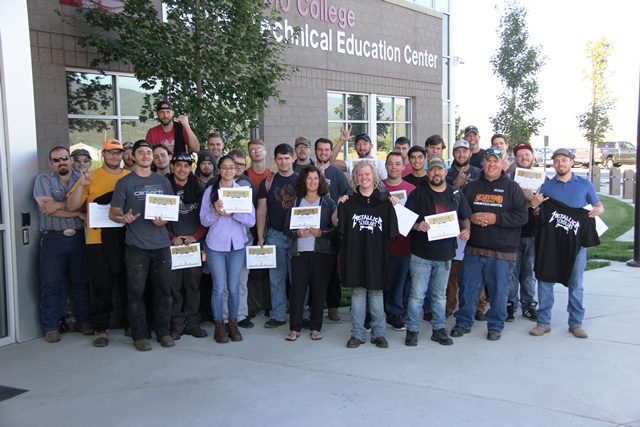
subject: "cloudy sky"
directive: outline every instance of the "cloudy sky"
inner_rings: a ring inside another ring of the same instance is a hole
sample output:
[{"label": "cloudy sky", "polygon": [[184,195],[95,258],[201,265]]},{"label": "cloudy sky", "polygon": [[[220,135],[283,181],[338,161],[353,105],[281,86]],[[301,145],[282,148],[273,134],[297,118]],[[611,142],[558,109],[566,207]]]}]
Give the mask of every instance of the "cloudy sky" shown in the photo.
[{"label": "cloudy sky", "polygon": [[[539,76],[540,92],[542,107],[535,116],[547,119],[539,135],[532,138],[533,146],[543,146],[543,135],[549,135],[551,148],[587,146],[575,117],[588,109],[589,95],[587,84],[582,78],[583,70],[590,65],[585,50],[587,41],[605,36],[614,42],[614,51],[610,59],[610,67],[615,73],[609,81],[611,90],[617,99],[617,104],[610,114],[613,128],[606,138],[636,142],[640,72],[640,50],[638,46],[637,23],[632,2],[621,0],[598,1],[590,0],[522,0],[529,12],[527,20],[532,44],[540,45],[547,61]],[[499,79],[492,74],[490,57],[501,44],[496,30],[501,13],[494,9],[495,5],[503,6],[503,1],[479,0],[455,0],[453,56],[460,56],[465,62],[455,68],[457,115],[462,117],[462,127],[472,123],[479,127],[482,136],[481,145],[486,147],[494,131],[489,119],[499,108],[496,97],[501,91]]]}]

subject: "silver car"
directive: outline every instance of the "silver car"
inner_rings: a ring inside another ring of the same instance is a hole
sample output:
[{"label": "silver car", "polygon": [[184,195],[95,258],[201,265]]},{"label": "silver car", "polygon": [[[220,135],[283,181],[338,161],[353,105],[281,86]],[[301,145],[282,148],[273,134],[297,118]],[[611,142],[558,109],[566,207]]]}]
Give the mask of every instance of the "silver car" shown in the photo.
[{"label": "silver car", "polygon": [[534,148],[534,152],[535,156],[534,166],[540,166],[545,164],[545,150],[546,152],[546,165],[549,166],[553,165],[553,161],[551,157],[554,151],[549,148]]}]

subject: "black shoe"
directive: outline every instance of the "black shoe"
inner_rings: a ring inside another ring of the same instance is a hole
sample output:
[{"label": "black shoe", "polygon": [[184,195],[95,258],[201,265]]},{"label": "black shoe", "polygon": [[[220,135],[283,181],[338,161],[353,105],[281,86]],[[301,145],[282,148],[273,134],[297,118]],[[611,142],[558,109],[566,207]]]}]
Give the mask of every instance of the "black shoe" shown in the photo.
[{"label": "black shoe", "polygon": [[510,301],[508,302],[507,303],[507,316],[505,320],[507,322],[514,322],[515,319],[514,314],[515,312],[514,307],[514,303]]},{"label": "black shoe", "polygon": [[523,311],[522,316],[530,320],[537,322],[538,318],[537,319],[536,309],[537,303],[535,302],[530,303],[530,304],[528,309],[524,310]]},{"label": "black shoe", "polygon": [[254,327],[254,323],[249,320],[249,318],[246,318],[236,324],[239,325],[237,326],[247,329],[249,329]]},{"label": "black shoe", "polygon": [[445,313],[445,318],[448,319],[453,313],[452,311],[448,311],[448,309]]},{"label": "black shoe", "polygon": [[423,316],[423,320],[430,322],[433,318],[433,313],[431,312],[424,312]]},{"label": "black shoe", "polygon": [[310,329],[310,320],[308,319],[303,319],[302,324],[302,328],[306,329]]},{"label": "black shoe", "polygon": [[275,319],[271,318],[265,323],[264,327],[267,328],[276,328],[285,324],[287,323],[284,321],[279,321]]},{"label": "black shoe", "polygon": [[391,317],[387,317],[387,324],[391,326],[395,331],[402,331],[406,330],[405,324],[401,321],[401,316],[389,316]]},{"label": "black shoe", "polygon": [[406,346],[417,346],[418,342],[418,332],[415,332],[407,330],[406,334],[405,343]]},{"label": "black shoe", "polygon": [[448,331],[444,328],[440,328],[442,329],[433,330],[431,338],[431,340],[437,342],[442,345],[451,345],[453,344],[453,340],[448,336]]},{"label": "black shoe", "polygon": [[461,337],[465,335],[466,334],[470,333],[470,329],[467,329],[463,327],[456,325],[452,330],[450,336],[453,337]]},{"label": "black shoe", "polygon": [[365,327],[366,332],[371,332],[371,323],[369,322],[365,322],[364,329]]},{"label": "black shoe", "polygon": [[190,335],[197,338],[203,338],[208,336],[207,332],[198,325],[191,328],[186,329],[184,332],[185,334]]},{"label": "black shoe", "polygon": [[170,333],[170,334],[173,340],[179,340],[181,336],[184,332],[183,328],[179,327],[175,327],[174,329],[173,327]]},{"label": "black shoe", "polygon": [[375,344],[377,347],[384,348],[388,348],[388,343],[384,336],[380,336],[376,338],[371,340],[371,343]]},{"label": "black shoe", "polygon": [[352,336],[348,341],[347,344],[347,348],[356,348],[365,343],[365,341],[363,341],[357,338]]},{"label": "black shoe", "polygon": [[487,335],[487,339],[493,341],[498,341],[501,337],[501,332],[496,330],[492,330],[489,330]]},{"label": "black shoe", "polygon": [[485,313],[480,310],[477,310],[475,316],[475,320],[478,321],[485,321]]}]

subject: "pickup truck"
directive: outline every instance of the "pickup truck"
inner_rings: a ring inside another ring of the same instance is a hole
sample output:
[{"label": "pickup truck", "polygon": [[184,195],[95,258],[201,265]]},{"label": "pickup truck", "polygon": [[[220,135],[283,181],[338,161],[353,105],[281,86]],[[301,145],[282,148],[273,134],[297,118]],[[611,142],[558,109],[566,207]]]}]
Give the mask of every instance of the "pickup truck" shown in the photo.
[{"label": "pickup truck", "polygon": [[[624,164],[636,164],[636,147],[631,143],[624,141],[609,141],[600,143],[594,148],[594,164],[602,166],[608,169]],[[578,148],[575,153],[575,163],[588,166],[589,162],[589,148]]]}]

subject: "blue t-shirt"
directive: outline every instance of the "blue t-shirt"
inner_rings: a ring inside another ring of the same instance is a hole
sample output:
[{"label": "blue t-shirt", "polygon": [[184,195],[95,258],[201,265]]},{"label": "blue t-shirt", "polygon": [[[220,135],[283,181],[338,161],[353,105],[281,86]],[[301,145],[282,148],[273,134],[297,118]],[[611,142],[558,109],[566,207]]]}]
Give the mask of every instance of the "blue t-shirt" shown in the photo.
[{"label": "blue t-shirt", "polygon": [[298,174],[294,173],[290,176],[284,177],[277,173],[275,173],[269,191],[266,190],[266,178],[261,182],[258,192],[257,199],[266,199],[267,203],[267,226],[281,232],[283,231],[285,226],[286,212],[296,197],[296,183]]},{"label": "blue t-shirt", "polygon": [[572,177],[568,182],[559,181],[557,175],[551,179],[542,184],[540,192],[546,197],[550,197],[567,205],[574,208],[581,208],[588,204],[594,205],[600,201],[596,193],[595,188],[591,182],[584,178],[572,173]]}]

